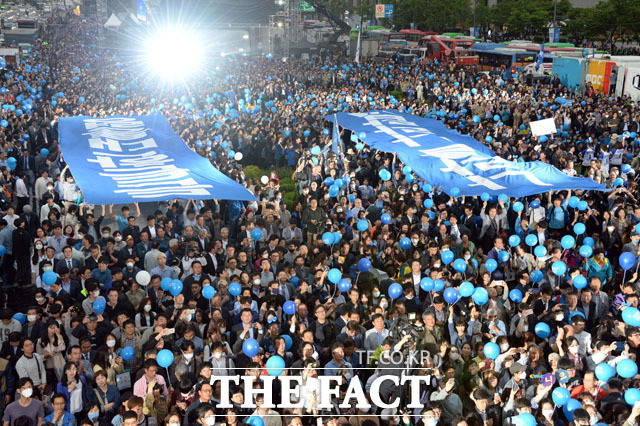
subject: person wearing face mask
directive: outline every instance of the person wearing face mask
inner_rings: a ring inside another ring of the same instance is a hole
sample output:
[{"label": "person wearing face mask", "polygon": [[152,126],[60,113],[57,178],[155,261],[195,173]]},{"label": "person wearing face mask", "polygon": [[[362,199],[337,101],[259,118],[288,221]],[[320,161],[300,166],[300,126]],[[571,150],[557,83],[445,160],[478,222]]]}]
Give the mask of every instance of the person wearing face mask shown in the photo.
[{"label": "person wearing face mask", "polygon": [[524,397],[528,386],[527,379],[526,366],[518,362],[514,362],[509,368],[509,372],[511,375],[511,379],[504,385],[503,389],[515,389],[518,391],[522,391],[517,395],[514,397]]},{"label": "person wearing face mask", "polygon": [[197,410],[197,417],[196,424],[206,426],[213,426],[215,423],[215,411],[213,405],[208,403],[200,405]]},{"label": "person wearing face mask", "polygon": [[187,373],[186,375],[192,382],[196,382],[198,375],[198,373],[202,365],[202,361],[200,357],[195,357],[195,346],[193,342],[188,340],[183,340],[180,345],[180,355],[175,358],[170,368],[170,377],[174,377],[176,369],[180,366],[184,366]]},{"label": "person wearing face mask", "polygon": [[7,406],[4,412],[3,421],[6,425],[13,425],[19,417],[25,416],[30,420],[30,424],[39,425],[42,423],[44,416],[44,410],[42,402],[39,399],[33,398],[33,383],[29,377],[22,377],[17,384],[17,390],[19,395],[18,399]]},{"label": "person wearing face mask", "polygon": [[217,376],[235,375],[235,364],[233,359],[229,358],[225,352],[224,348],[224,344],[221,342],[214,342],[211,346],[211,355],[210,364],[211,362],[212,375]]},{"label": "person wearing face mask", "polygon": [[560,424],[564,425],[558,418],[557,411],[556,407],[551,399],[545,399],[539,407],[538,412],[536,416],[537,424],[540,425],[549,426],[560,425]]},{"label": "person wearing face mask", "polygon": [[156,313],[152,311],[152,305],[151,301],[149,297],[144,297],[140,303],[138,307],[137,312],[135,316],[135,323],[136,329],[142,333],[147,329],[155,326]]}]

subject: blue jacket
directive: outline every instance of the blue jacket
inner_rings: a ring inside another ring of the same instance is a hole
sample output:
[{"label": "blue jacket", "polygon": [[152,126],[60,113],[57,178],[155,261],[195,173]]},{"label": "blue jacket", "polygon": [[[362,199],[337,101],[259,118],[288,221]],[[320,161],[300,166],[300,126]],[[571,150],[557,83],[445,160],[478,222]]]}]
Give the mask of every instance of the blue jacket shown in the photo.
[{"label": "blue jacket", "polygon": [[[65,410],[63,416],[61,425],[64,426],[75,426],[77,423],[75,418],[74,415]],[[54,413],[52,413],[47,416],[44,419],[45,422],[53,423],[53,419]]]},{"label": "blue jacket", "polygon": [[[88,397],[89,401],[99,403],[101,412],[108,415],[117,413],[118,409],[120,405],[120,394],[119,390],[116,386],[112,385],[107,385],[107,389],[106,394],[98,387],[94,387],[92,392],[89,393]],[[114,403],[112,409],[105,413],[103,408],[106,403]]]},{"label": "blue jacket", "polygon": [[[67,399],[65,410],[70,411],[70,392],[68,391],[68,387],[63,385],[62,382],[58,382],[56,389],[57,392],[64,394]],[[86,380],[84,376],[80,375],[79,377],[82,383],[82,403],[83,407],[86,406],[88,399],[88,388]]]}]

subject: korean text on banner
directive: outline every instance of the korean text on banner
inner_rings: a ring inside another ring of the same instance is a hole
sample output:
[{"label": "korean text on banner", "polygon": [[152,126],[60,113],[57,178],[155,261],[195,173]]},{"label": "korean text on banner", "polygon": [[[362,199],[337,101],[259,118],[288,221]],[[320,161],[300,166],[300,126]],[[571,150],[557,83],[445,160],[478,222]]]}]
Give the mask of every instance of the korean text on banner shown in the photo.
[{"label": "korean text on banner", "polygon": [[84,196],[86,202],[92,204],[126,203],[136,201],[156,201],[177,199],[223,199],[252,201],[256,198],[244,187],[223,174],[212,165],[210,161],[194,152],[175,134],[166,118],[160,114],[143,116],[116,116],[104,118],[81,116],[59,119],[60,144],[63,156]]},{"label": "korean text on banner", "polygon": [[[460,195],[475,196],[486,192],[492,195],[506,194],[510,196],[519,197],[546,192],[552,190],[573,189],[606,191],[606,187],[597,183],[591,179],[570,177],[548,164],[540,162],[523,162],[509,161],[495,155],[491,149],[469,136],[463,135],[447,128],[438,120],[425,118],[392,110],[378,110],[365,113],[339,113],[336,118],[341,126],[357,133],[364,132],[366,136],[366,143],[373,148],[386,152],[394,152],[402,162],[412,168],[415,173],[426,182],[447,192],[456,186],[460,191]],[[329,115],[324,118],[332,121],[335,115]]]}]

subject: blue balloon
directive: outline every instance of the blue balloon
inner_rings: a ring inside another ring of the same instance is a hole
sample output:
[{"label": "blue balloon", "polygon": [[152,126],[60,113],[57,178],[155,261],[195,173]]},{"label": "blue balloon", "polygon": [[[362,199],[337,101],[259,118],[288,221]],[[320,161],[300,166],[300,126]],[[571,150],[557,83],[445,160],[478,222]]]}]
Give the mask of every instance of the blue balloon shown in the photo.
[{"label": "blue balloon", "polygon": [[330,245],[334,244],[334,234],[331,232],[324,232],[322,236],[322,242],[326,245]]},{"label": "blue balloon", "polygon": [[93,311],[98,315],[99,315],[103,313],[106,307],[106,303],[104,299],[97,299],[92,303]]},{"label": "blue balloon", "polygon": [[444,264],[447,265],[453,261],[455,255],[454,254],[451,250],[447,249],[441,253],[441,259]]},{"label": "blue balloon", "polygon": [[[56,282],[57,278],[57,274],[55,272],[51,271],[47,271],[43,273],[42,277],[42,281],[43,281],[45,285],[49,286]],[[5,253],[6,251],[6,247],[4,251]],[[1,247],[4,248],[4,246]]]},{"label": "blue balloon", "polygon": [[624,252],[620,255],[619,259],[619,263],[622,269],[626,271],[632,268],[636,262],[636,257],[630,252]]},{"label": "blue balloon", "polygon": [[576,208],[580,200],[579,199],[577,196],[571,196],[568,201],[568,205],[572,208]]},{"label": "blue balloon", "polygon": [[383,213],[381,216],[381,222],[386,225],[387,223],[388,225],[391,221],[391,216],[387,213]]},{"label": "blue balloon", "polygon": [[519,212],[523,210],[524,208],[523,202],[517,201],[513,204],[513,209],[515,212]]},{"label": "blue balloon", "polygon": [[252,338],[248,338],[243,342],[242,346],[242,350],[244,354],[250,358],[252,358],[259,353],[260,346],[259,345],[258,341]]},{"label": "blue balloon", "polygon": [[551,332],[550,328],[548,324],[544,322],[540,322],[538,323],[537,323],[534,329],[537,336],[543,339],[548,338]]},{"label": "blue balloon", "polygon": [[562,261],[556,261],[552,263],[551,268],[552,272],[557,276],[559,277],[564,275],[565,274],[567,269],[566,264]]},{"label": "blue balloon", "polygon": [[536,209],[540,207],[540,201],[538,200],[533,200],[532,202],[531,200],[530,207],[532,209]]},{"label": "blue balloon", "polygon": [[566,235],[562,237],[561,242],[561,246],[565,249],[567,250],[573,248],[575,244],[575,238],[570,235]]},{"label": "blue balloon", "polygon": [[294,315],[297,310],[297,306],[295,302],[291,301],[286,301],[283,305],[283,310],[285,314],[290,315]]},{"label": "blue balloon", "polygon": [[556,406],[563,407],[571,398],[570,391],[563,387],[557,386],[552,392],[552,400]]},{"label": "blue balloon", "polygon": [[535,247],[534,252],[535,256],[539,258],[541,258],[547,255],[547,251],[546,247],[542,245],[539,245]]},{"label": "blue balloon", "polygon": [[636,388],[630,388],[625,391],[624,398],[626,403],[632,406],[637,402],[640,401],[640,391]]},{"label": "blue balloon", "polygon": [[500,349],[498,345],[496,343],[492,342],[487,342],[484,346],[483,351],[485,356],[490,359],[494,360],[498,357],[500,353]]},{"label": "blue balloon", "polygon": [[579,211],[584,211],[588,209],[588,205],[587,201],[583,200],[582,200],[578,203],[577,207]]},{"label": "blue balloon", "polygon": [[636,363],[632,360],[627,358],[627,359],[620,360],[616,366],[616,370],[619,376],[626,378],[631,378],[636,375],[638,371],[638,367]]},{"label": "blue balloon", "polygon": [[241,294],[242,290],[241,284],[237,282],[234,282],[230,283],[228,290],[231,295],[235,297],[236,297]]},{"label": "blue balloon", "polygon": [[533,247],[534,246],[538,243],[538,239],[536,235],[534,234],[530,234],[525,237],[525,242],[529,247]]},{"label": "blue balloon", "polygon": [[573,278],[572,282],[575,288],[579,290],[585,288],[587,284],[587,279],[582,275],[578,275]]},{"label": "blue balloon", "polygon": [[521,242],[521,238],[517,235],[514,234],[509,237],[508,242],[511,247],[515,247],[519,245]]},{"label": "blue balloon", "polygon": [[453,263],[453,267],[457,272],[464,273],[466,270],[467,266],[466,262],[462,259],[458,258],[459,259],[455,259]]},{"label": "blue balloon", "polygon": [[497,261],[493,259],[488,259],[485,265],[486,270],[490,273],[492,273],[497,269],[498,265]]},{"label": "blue balloon", "polygon": [[581,403],[577,400],[573,399],[569,399],[565,406],[563,407],[563,411],[566,417],[570,422],[574,422],[573,416],[573,412],[578,409],[582,407]]},{"label": "blue balloon", "polygon": [[400,239],[399,244],[400,248],[404,250],[406,250],[410,248],[411,246],[411,241],[408,237],[404,237]]},{"label": "blue balloon", "polygon": [[403,291],[402,286],[398,283],[394,282],[389,286],[388,290],[388,294],[391,299],[395,299],[401,296]]},{"label": "blue balloon", "polygon": [[361,258],[358,262],[358,271],[361,272],[366,272],[370,269],[372,265],[370,260],[369,259],[365,257],[366,258]]},{"label": "blue balloon", "polygon": [[595,374],[597,379],[603,382],[606,382],[615,376],[615,371],[613,367],[607,363],[603,362],[595,366]]},{"label": "blue balloon", "polygon": [[347,292],[351,288],[351,284],[350,280],[346,278],[343,278],[339,280],[337,286],[339,291],[342,292]]},{"label": "blue balloon", "polygon": [[434,203],[432,199],[428,198],[423,201],[423,206],[428,209],[431,209],[434,205]]},{"label": "blue balloon", "polygon": [[214,287],[210,285],[207,285],[202,288],[202,294],[204,298],[209,300],[215,296],[215,291]]},{"label": "blue balloon", "polygon": [[334,184],[329,187],[329,191],[328,192],[330,197],[336,197],[339,193],[340,188],[334,183]]},{"label": "blue balloon", "polygon": [[436,292],[442,291],[444,288],[444,281],[440,279],[437,279],[433,281],[434,286],[433,289]]},{"label": "blue balloon", "polygon": [[501,250],[498,254],[498,260],[503,263],[508,261],[510,256],[509,257],[509,253],[505,250]]},{"label": "blue balloon", "polygon": [[464,297],[468,297],[472,295],[475,289],[472,283],[468,281],[464,281],[466,282],[461,283],[459,291],[460,296]]},{"label": "blue balloon", "polygon": [[490,200],[490,194],[486,192],[482,192],[484,193],[481,193],[480,197],[483,202],[486,202]]},{"label": "blue balloon", "polygon": [[383,169],[379,171],[379,177],[384,181],[389,181],[391,178],[391,173],[387,170],[385,169]]},{"label": "blue balloon", "polygon": [[432,291],[434,288],[434,282],[431,278],[427,277],[425,277],[421,279],[420,284],[420,288],[424,291]]},{"label": "blue balloon", "polygon": [[543,273],[539,270],[533,270],[530,275],[530,280],[531,278],[532,283],[537,283],[543,280]]},{"label": "blue balloon", "polygon": [[156,357],[156,361],[160,367],[167,368],[173,363],[174,357],[173,353],[168,349],[164,349],[160,351],[159,351]]},{"label": "blue balloon", "polygon": [[280,335],[281,339],[282,337],[285,343],[285,350],[290,350],[293,344],[293,341],[290,335]]},{"label": "blue balloon", "polygon": [[177,296],[178,295],[182,292],[183,288],[183,283],[178,279],[174,279],[176,280],[173,280],[170,286],[169,291],[173,297]]},{"label": "blue balloon", "polygon": [[342,274],[340,270],[336,268],[331,268],[333,269],[330,269],[327,276],[330,282],[334,284],[337,284],[342,277]]},{"label": "blue balloon", "polygon": [[169,277],[164,277],[161,281],[161,289],[165,291],[168,291],[172,282],[172,279]]},{"label": "blue balloon", "polygon": [[458,290],[452,287],[447,287],[444,291],[443,295],[444,299],[447,303],[452,304],[456,302],[458,300],[460,296]]},{"label": "blue balloon", "polygon": [[640,327],[640,310],[632,306],[628,306],[624,308],[621,315],[624,322],[628,325],[634,327]]},{"label": "blue balloon", "polygon": [[586,231],[586,227],[584,223],[579,222],[574,225],[573,230],[576,235],[582,235]]},{"label": "blue balloon", "polygon": [[135,354],[135,349],[131,346],[126,346],[122,349],[121,354],[121,356],[123,360],[128,361],[134,358]]},{"label": "blue balloon", "polygon": [[22,324],[25,324],[26,320],[26,316],[24,313],[18,312],[13,315],[12,318],[15,319]]},{"label": "blue balloon", "polygon": [[263,231],[259,228],[255,227],[251,232],[251,236],[254,241],[259,241],[263,236]]},{"label": "blue balloon", "polygon": [[342,236],[341,236],[340,232],[336,232],[338,231],[334,232],[333,233],[333,240],[334,244],[338,243],[341,239]]},{"label": "blue balloon", "polygon": [[250,416],[249,418],[245,420],[245,422],[247,425],[254,426],[264,426],[264,422],[261,417],[257,416]]},{"label": "blue balloon", "polygon": [[368,228],[368,223],[366,219],[362,219],[357,222],[357,229],[362,232],[366,231]]},{"label": "blue balloon", "polygon": [[522,301],[523,297],[522,292],[518,289],[512,289],[509,293],[509,298],[515,303],[519,303]]},{"label": "blue balloon", "polygon": [[477,305],[482,306],[487,303],[489,297],[486,289],[482,287],[476,287],[472,295],[473,302],[477,304]]},{"label": "blue balloon", "polygon": [[277,376],[281,375],[284,371],[285,367],[285,362],[283,358],[277,355],[269,357],[266,363],[266,367],[268,375],[273,376]]},{"label": "blue balloon", "polygon": [[535,418],[531,413],[525,413],[527,412],[519,414],[515,418],[514,425],[519,426],[536,426],[537,422]]},{"label": "blue balloon", "polygon": [[585,237],[583,241],[583,244],[593,248],[593,247],[595,243],[593,238],[591,237]]}]

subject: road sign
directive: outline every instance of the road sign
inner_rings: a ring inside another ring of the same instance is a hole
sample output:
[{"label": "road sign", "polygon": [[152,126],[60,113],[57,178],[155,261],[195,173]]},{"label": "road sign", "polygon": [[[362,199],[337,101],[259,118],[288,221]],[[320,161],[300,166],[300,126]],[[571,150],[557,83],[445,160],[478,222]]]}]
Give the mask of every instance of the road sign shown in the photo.
[{"label": "road sign", "polygon": [[376,18],[392,18],[393,16],[393,4],[376,4],[375,10],[375,14]]}]

